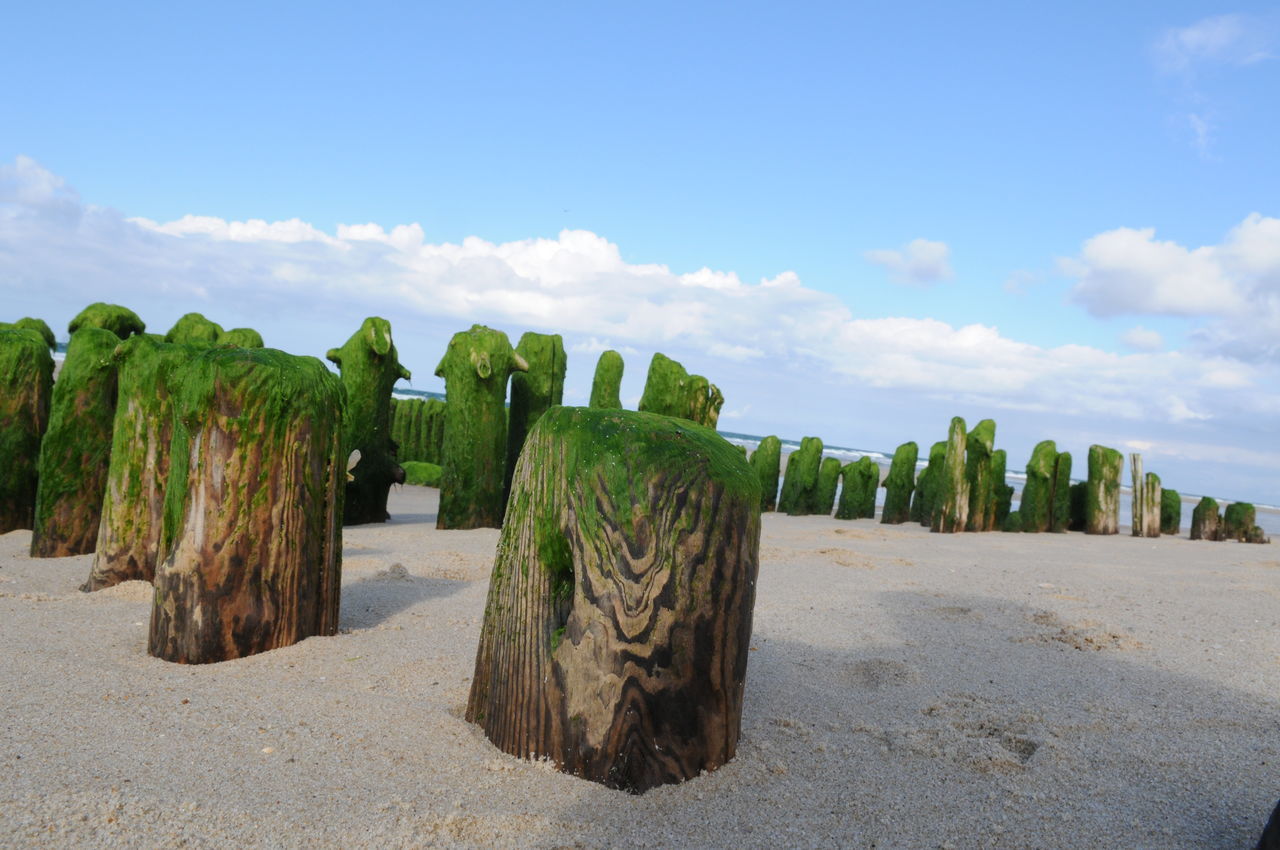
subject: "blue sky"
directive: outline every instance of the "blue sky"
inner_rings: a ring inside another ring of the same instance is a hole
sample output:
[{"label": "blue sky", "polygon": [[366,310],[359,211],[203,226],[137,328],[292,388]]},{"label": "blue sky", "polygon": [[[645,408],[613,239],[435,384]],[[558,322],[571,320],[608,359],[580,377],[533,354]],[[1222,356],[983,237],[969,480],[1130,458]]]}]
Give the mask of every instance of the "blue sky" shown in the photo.
[{"label": "blue sky", "polygon": [[7,11],[0,57],[0,293],[14,313],[46,315],[59,331],[87,299],[130,304],[157,330],[192,308],[228,325],[255,324],[275,346],[320,355],[373,311],[389,316],[418,387],[438,389],[428,376],[450,332],[479,320],[509,332],[562,329],[571,348],[570,392],[584,392],[599,345],[625,349],[631,395],[638,396],[649,354],[662,349],[725,387],[727,427],[878,449],[942,438],[951,413],[997,419],[1014,467],[1045,437],[1080,455],[1091,441],[1147,450],[1147,465],[1180,489],[1280,503],[1280,455],[1270,443],[1280,405],[1275,337],[1280,328],[1280,163],[1280,12],[1274,5],[1164,2],[1112,4],[613,4],[289,5],[57,4]]}]

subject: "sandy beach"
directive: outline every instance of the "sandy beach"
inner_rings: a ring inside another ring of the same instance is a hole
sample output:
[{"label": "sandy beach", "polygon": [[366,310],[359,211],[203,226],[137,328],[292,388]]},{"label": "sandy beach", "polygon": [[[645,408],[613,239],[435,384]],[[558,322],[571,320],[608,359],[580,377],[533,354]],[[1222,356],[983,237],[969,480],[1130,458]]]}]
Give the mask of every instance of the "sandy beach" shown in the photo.
[{"label": "sandy beach", "polygon": [[931,534],[922,527],[766,514],[741,740],[735,761],[710,775],[634,797],[504,755],[463,719],[497,530],[436,531],[436,490],[406,486],[392,490],[392,523],[346,528],[341,633],[241,660],[199,667],[169,664],[146,655],[151,586],[136,581],[90,595],[79,592],[93,556],[32,561],[27,530],[0,536],[1,844],[6,846],[491,847],[1239,848],[1252,846],[1280,792],[1280,554],[1271,546],[1081,535]]}]

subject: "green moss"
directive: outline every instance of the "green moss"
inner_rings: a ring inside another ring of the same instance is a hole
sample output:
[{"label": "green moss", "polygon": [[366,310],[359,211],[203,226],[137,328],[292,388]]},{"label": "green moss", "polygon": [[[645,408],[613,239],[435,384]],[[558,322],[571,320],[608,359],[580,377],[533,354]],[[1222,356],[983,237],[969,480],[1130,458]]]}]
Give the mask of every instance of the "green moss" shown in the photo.
[{"label": "green moss", "polygon": [[1190,539],[1194,540],[1201,539],[1215,541],[1221,539],[1221,518],[1216,500],[1207,496],[1202,498],[1193,510],[1190,531]]},{"label": "green moss", "polygon": [[427,462],[415,461],[405,461],[401,464],[405,472],[407,484],[422,486],[439,487],[443,474],[443,469],[439,465]]},{"label": "green moss", "polygon": [[38,476],[38,462],[41,438],[48,424],[54,364],[45,339],[35,330],[0,328],[0,534],[19,528],[33,528]]},{"label": "green moss", "polygon": [[56,339],[52,330],[42,319],[29,317],[25,317],[12,323],[0,322],[0,329],[8,329],[31,330],[40,335],[50,349],[56,348]]},{"label": "green moss", "polygon": [[1007,459],[1007,454],[1005,450],[999,449],[992,452],[992,477],[994,482],[995,498],[995,511],[993,528],[1002,529],[1010,512],[1014,488],[1006,483]]},{"label": "green moss", "polygon": [[834,508],[837,491],[840,481],[840,476],[842,465],[838,459],[833,457],[825,457],[820,465],[815,500],[815,508],[814,513],[819,515],[830,516]]},{"label": "green moss", "polygon": [[1167,535],[1178,535],[1180,531],[1180,526],[1182,507],[1180,494],[1175,490],[1164,488],[1161,493],[1160,526],[1161,533]]},{"label": "green moss", "polygon": [[72,319],[68,326],[68,331],[72,334],[83,328],[100,328],[110,331],[122,340],[132,335],[142,333],[145,329],[145,323],[132,311],[122,306],[101,302],[97,302],[88,306]]},{"label": "green moss", "polygon": [[990,419],[983,419],[967,434],[966,445],[965,478],[968,491],[968,513],[964,530],[978,532],[995,531],[996,495],[996,484],[992,468],[996,423]]},{"label": "green moss", "polygon": [[781,492],[778,503],[778,510],[789,515],[806,515],[815,512],[818,478],[823,452],[823,443],[818,437],[803,437],[799,448],[788,456]]},{"label": "green moss", "polygon": [[1071,484],[1072,456],[1067,452],[1061,452],[1056,455],[1054,473],[1051,518],[1049,530],[1055,533],[1064,533],[1069,529],[1071,522]]},{"label": "green moss", "polygon": [[869,457],[863,456],[856,461],[846,465],[841,470],[842,488],[835,516],[840,519],[874,518],[875,498],[879,483],[879,468]]},{"label": "green moss", "polygon": [[359,461],[351,471],[352,479],[346,485],[343,521],[345,525],[387,521],[389,517],[386,507],[389,488],[399,478],[390,433],[390,401],[394,384],[401,379],[408,379],[411,373],[399,363],[389,321],[379,317],[368,317],[342,347],[328,351],[327,358],[339,366],[346,393],[346,406],[343,418],[343,457],[357,450],[361,453]]},{"label": "green moss", "polygon": [[1023,519],[1020,511],[1012,511],[1007,516],[1002,526],[1002,531],[1012,533],[1018,533],[1023,531]]},{"label": "green moss", "polygon": [[621,409],[620,387],[624,369],[624,362],[620,353],[613,350],[605,350],[599,357],[594,375],[589,405],[593,408],[608,409]]},{"label": "green moss", "polygon": [[1070,485],[1069,491],[1070,511],[1069,530],[1076,531],[1084,531],[1088,488],[1087,482],[1077,482]]},{"label": "green moss", "polygon": [[1019,508],[1023,532],[1047,532],[1051,529],[1054,501],[1054,479],[1058,454],[1054,441],[1046,440],[1036,444],[1026,468],[1027,479],[1023,487]]},{"label": "green moss", "polygon": [[750,458],[750,464],[756,472],[761,488],[761,511],[772,511],[776,509],[780,474],[780,464],[781,442],[777,436],[771,435],[762,439]]},{"label": "green moss", "polygon": [[1227,505],[1223,514],[1222,525],[1222,539],[1243,542],[1248,542],[1249,533],[1256,524],[1256,511],[1255,506],[1249,503],[1237,502]]},{"label": "green moss", "polygon": [[720,390],[701,376],[688,374],[682,365],[660,353],[655,353],[651,361],[644,391],[639,404],[639,410],[687,419],[712,427],[717,424],[719,412],[724,400]]},{"label": "green moss", "polygon": [[264,342],[259,332],[249,328],[234,328],[221,333],[216,341],[218,345],[230,346],[244,348],[264,348]]},{"label": "green moss", "polygon": [[915,470],[918,453],[918,445],[914,442],[908,442],[901,445],[896,449],[884,484],[886,491],[884,507],[882,511],[881,522],[889,524],[900,524],[909,520],[911,498],[915,484]]},{"label": "green moss", "polygon": [[1089,450],[1085,514],[1085,532],[1091,534],[1118,534],[1120,480],[1123,467],[1123,456],[1119,451],[1099,445],[1092,445]]},{"label": "green moss", "polygon": [[[962,417],[953,417],[950,426],[946,452],[942,468],[942,474],[937,481],[938,490],[930,530],[943,533],[954,533],[965,530],[969,504],[968,483],[965,476],[966,468],[966,446],[968,441],[965,422]],[[994,435],[994,422],[990,431]]]},{"label": "green moss", "polygon": [[939,441],[931,445],[927,466],[917,478],[915,491],[913,492],[911,510],[908,520],[919,522],[925,526],[931,526],[938,501],[939,482],[943,474],[948,441]]},{"label": "green moss", "polygon": [[566,364],[566,357],[561,336],[526,332],[514,350],[527,364],[527,371],[512,373],[510,384],[510,401],[508,419],[505,491],[509,494],[512,474],[529,429],[548,408],[562,403]]},{"label": "green moss", "polygon": [[224,333],[220,325],[206,318],[202,314],[195,312],[184,314],[165,335],[165,341],[170,343],[191,344],[216,344]]}]

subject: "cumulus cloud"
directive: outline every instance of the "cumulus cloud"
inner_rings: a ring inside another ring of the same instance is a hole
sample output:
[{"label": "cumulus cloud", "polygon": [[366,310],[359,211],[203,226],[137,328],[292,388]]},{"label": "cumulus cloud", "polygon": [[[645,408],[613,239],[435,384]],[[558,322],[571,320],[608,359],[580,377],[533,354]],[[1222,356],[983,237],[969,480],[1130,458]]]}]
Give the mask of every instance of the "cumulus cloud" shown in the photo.
[{"label": "cumulus cloud", "polygon": [[953,271],[950,265],[950,248],[943,242],[916,238],[898,250],[885,249],[868,251],[864,255],[867,260],[888,270],[892,279],[900,283],[926,285],[953,278]]}]

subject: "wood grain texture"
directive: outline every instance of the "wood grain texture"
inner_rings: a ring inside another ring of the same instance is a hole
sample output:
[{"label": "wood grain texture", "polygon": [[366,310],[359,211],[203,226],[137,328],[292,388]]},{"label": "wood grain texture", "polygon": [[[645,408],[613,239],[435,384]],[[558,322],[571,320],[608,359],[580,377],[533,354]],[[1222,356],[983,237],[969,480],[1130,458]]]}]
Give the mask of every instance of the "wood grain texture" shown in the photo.
[{"label": "wood grain texture", "polygon": [[664,416],[623,411],[554,407],[532,429],[515,471],[511,501],[494,565],[467,714],[500,749],[520,757],[549,757],[564,771],[635,793],[714,769],[733,757],[738,739],[757,570],[760,523],[758,478],[737,450],[708,429]]}]

